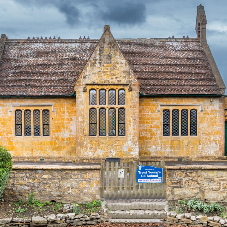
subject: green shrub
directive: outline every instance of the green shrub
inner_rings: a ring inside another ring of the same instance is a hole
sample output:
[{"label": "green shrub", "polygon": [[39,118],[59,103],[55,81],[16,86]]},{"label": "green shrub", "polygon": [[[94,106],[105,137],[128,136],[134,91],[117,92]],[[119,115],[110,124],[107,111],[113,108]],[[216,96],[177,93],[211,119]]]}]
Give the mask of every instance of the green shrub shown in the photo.
[{"label": "green shrub", "polygon": [[13,162],[12,164],[12,159],[11,154],[7,151],[9,151],[7,148],[3,147],[0,144],[0,197],[1,199],[4,190],[7,184],[9,178],[10,172],[12,168]]},{"label": "green shrub", "polygon": [[204,213],[215,212],[221,212],[225,209],[222,206],[216,203],[210,203],[208,204],[199,200],[195,199],[190,199],[192,200],[185,200],[187,201],[180,200],[179,203],[186,206],[188,210],[200,211]]}]

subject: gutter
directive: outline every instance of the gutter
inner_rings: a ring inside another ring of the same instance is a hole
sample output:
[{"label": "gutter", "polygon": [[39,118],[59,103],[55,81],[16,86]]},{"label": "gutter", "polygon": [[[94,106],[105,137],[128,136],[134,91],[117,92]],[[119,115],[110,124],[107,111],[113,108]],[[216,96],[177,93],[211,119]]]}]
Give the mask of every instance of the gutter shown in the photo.
[{"label": "gutter", "polygon": [[36,95],[38,96],[24,95],[6,95],[4,96],[0,95],[0,98],[56,98],[69,97],[73,98],[76,97],[76,92],[73,93],[69,95],[38,95],[40,96]]},{"label": "gutter", "polygon": [[190,95],[182,94],[165,94],[151,95],[147,95],[143,93],[139,92],[139,96],[140,98],[145,97],[221,97],[224,95],[210,94],[188,94]]}]

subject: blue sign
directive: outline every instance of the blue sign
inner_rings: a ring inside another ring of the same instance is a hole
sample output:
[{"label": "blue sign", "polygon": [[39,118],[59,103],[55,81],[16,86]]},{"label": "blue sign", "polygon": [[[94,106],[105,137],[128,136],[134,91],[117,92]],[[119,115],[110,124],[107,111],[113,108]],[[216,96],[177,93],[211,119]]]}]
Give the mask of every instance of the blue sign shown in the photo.
[{"label": "blue sign", "polygon": [[158,168],[151,166],[144,166],[138,165],[137,174],[137,183],[163,183],[163,168]]}]

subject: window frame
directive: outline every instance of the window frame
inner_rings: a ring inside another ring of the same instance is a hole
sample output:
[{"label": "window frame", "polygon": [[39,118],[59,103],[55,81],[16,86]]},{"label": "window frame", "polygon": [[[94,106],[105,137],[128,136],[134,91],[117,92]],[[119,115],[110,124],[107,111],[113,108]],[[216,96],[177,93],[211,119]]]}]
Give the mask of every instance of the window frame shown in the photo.
[{"label": "window frame", "polygon": [[[19,106],[21,107],[16,106],[13,108],[14,116],[14,126],[15,124],[14,131],[14,136],[15,138],[19,138],[24,137],[29,139],[30,138],[35,138],[39,139],[41,137],[46,137],[51,136],[51,130],[50,132],[51,126],[51,107],[48,107],[51,105],[45,106],[46,107],[39,105],[26,105],[24,106]],[[30,120],[31,128],[31,135],[25,135],[26,130],[25,127],[25,111],[30,111],[31,115],[31,122]],[[49,112],[49,117],[48,119],[49,123],[48,125],[49,133],[48,135],[44,135],[43,122],[43,110],[48,110]],[[21,111],[22,117],[21,131],[21,135],[17,135],[16,132],[16,111]],[[35,116],[34,111],[36,111],[38,110],[40,114],[39,118],[40,122],[40,135],[35,135]]]},{"label": "window frame", "polygon": [[[22,136],[23,134],[23,113],[21,109],[16,109],[15,111],[15,136]],[[16,114],[17,115],[16,113],[17,111],[20,112],[21,117],[20,115],[21,119],[21,124],[17,124],[16,122],[17,122],[16,116],[17,118]],[[21,131],[20,135],[18,135],[16,134],[17,132],[17,125],[20,125],[21,127]]]},{"label": "window frame", "polygon": [[[170,105],[170,107],[162,107],[161,111],[162,115],[162,127],[161,132],[162,130],[162,136],[167,138],[168,137],[179,137],[183,138],[192,137],[197,137],[198,135],[198,127],[199,121],[198,117],[199,109],[195,106],[200,106],[198,105],[192,105],[189,107],[186,105]],[[170,134],[168,135],[164,135],[164,130],[163,111],[165,110],[169,110],[170,116]],[[179,135],[173,135],[173,110],[178,110],[179,112]],[[182,135],[182,110],[187,110],[188,115],[187,118],[187,135]],[[191,135],[191,110],[195,110],[196,112],[196,129],[197,134],[195,135]],[[167,106],[169,105],[164,105]]]},{"label": "window frame", "polygon": [[[120,108],[124,108],[125,110],[125,119],[127,115],[127,108],[126,97],[125,100],[125,105],[118,105],[118,98],[119,90],[124,90],[125,92],[125,98],[126,96],[126,90],[124,86],[118,86],[120,87],[114,86],[102,86],[104,85],[94,86],[90,85],[88,89],[87,88],[88,92],[89,99],[87,112],[88,120],[88,124],[89,126],[87,130],[87,135],[91,137],[100,137],[105,138],[109,137],[110,138],[123,137],[127,135],[126,122],[126,118],[125,121],[124,127],[125,133],[125,135],[119,135],[118,116],[118,109]],[[96,108],[97,112],[97,122],[96,129],[97,131],[96,136],[90,134],[90,124],[89,120],[90,116],[90,109],[92,108]],[[109,130],[110,126],[109,125],[109,110],[112,108],[116,109],[115,110],[115,117],[116,115],[115,122],[115,135],[110,135]],[[102,109],[103,107],[106,111],[106,116],[105,121],[106,131],[105,135],[101,135],[100,132],[100,109]],[[97,101],[96,105],[90,105],[90,91],[92,90],[96,90],[97,97]],[[115,104],[113,104],[109,105],[109,92],[114,89],[115,95]],[[101,90],[105,90],[106,99],[105,100],[105,106],[104,104],[100,104],[100,92]]]}]

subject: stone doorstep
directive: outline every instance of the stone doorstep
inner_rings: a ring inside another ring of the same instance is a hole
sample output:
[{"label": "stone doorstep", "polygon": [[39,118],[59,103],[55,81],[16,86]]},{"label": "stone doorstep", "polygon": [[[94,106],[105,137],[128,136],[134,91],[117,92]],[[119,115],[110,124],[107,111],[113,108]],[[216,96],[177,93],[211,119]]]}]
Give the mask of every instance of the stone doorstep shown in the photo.
[{"label": "stone doorstep", "polygon": [[145,210],[147,211],[141,210],[132,210],[130,211],[110,211],[108,214],[108,216],[112,219],[161,219],[166,217],[166,212],[164,211],[155,211]]},{"label": "stone doorstep", "polygon": [[118,210],[152,210],[156,210],[160,211],[162,210],[166,210],[167,202],[168,201],[165,201],[161,202],[130,202],[132,203],[126,202],[117,202],[115,203],[111,202],[107,202],[107,205],[106,205],[109,209],[113,211]]},{"label": "stone doorstep", "polygon": [[112,223],[161,223],[163,222],[159,219],[109,219],[109,222]]}]

